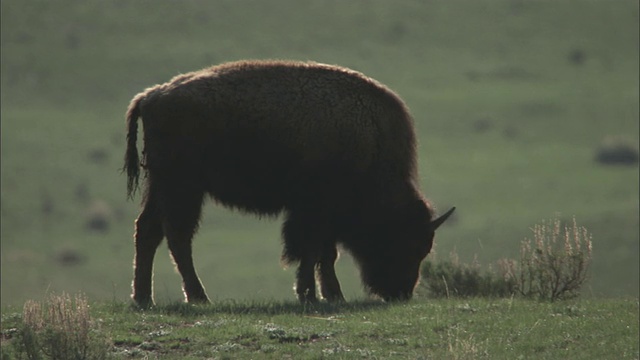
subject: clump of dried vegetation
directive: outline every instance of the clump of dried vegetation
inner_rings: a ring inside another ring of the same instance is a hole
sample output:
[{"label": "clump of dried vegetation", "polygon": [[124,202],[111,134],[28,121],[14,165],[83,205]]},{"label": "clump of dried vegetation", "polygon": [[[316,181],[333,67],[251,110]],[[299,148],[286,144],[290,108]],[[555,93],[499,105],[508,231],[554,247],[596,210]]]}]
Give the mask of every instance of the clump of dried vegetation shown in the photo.
[{"label": "clump of dried vegetation", "polygon": [[51,294],[43,303],[31,300],[24,303],[22,327],[17,333],[16,346],[18,353],[18,357],[31,360],[42,359],[108,359],[110,343],[100,331],[97,323],[90,318],[88,301],[82,293],[72,297],[65,293],[60,295]]},{"label": "clump of dried vegetation", "polygon": [[500,259],[495,266],[483,271],[476,260],[470,265],[459,262],[457,254],[451,253],[450,260],[436,262],[426,261],[422,269],[423,284],[430,295],[437,297],[508,297],[518,295],[527,298],[552,301],[577,297],[587,279],[592,257],[592,237],[585,227],[579,226],[574,218],[571,224],[564,224],[558,219],[545,221],[533,227],[533,240],[526,239],[520,244],[520,262],[512,259]]},{"label": "clump of dried vegetation", "polygon": [[522,242],[517,286],[519,293],[527,297],[554,300],[577,297],[582,286],[588,278],[588,271],[592,257],[592,245],[591,236],[585,227],[579,226],[574,218],[571,225],[564,225],[557,219],[534,226],[533,230],[534,236],[533,241],[528,239]]}]

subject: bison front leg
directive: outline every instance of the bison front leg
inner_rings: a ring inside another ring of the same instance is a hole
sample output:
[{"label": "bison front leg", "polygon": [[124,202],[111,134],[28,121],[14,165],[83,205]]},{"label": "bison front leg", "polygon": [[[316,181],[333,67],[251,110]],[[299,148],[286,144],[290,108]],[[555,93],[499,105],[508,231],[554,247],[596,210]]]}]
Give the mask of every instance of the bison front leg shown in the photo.
[{"label": "bison front leg", "polygon": [[290,213],[283,227],[284,246],[283,259],[287,262],[293,262],[300,261],[296,274],[295,292],[299,300],[304,303],[314,303],[318,301],[316,295],[316,278],[320,286],[322,297],[330,302],[345,301],[335,272],[334,265],[338,255],[335,243],[336,234],[330,222],[321,216],[309,214]]},{"label": "bison front leg", "polygon": [[321,292],[323,298],[330,302],[341,302],[345,301],[339,282],[336,275],[334,265],[338,257],[338,253],[335,244],[328,244],[324,246],[323,252],[317,267],[318,280],[320,284]]},{"label": "bison front leg", "polygon": [[192,256],[191,237],[184,232],[168,232],[167,236],[170,251],[178,270],[182,277],[183,281],[183,289],[186,300],[190,303],[208,303],[209,300],[196,272],[193,262]]},{"label": "bison front leg", "polygon": [[300,262],[296,274],[296,281],[294,287],[295,292],[300,302],[305,303],[317,303],[315,278],[314,274],[321,250],[321,241],[318,232],[314,231],[314,225],[313,218],[308,216],[302,216],[298,213],[289,213],[282,230],[284,243],[283,258],[284,263]]},{"label": "bison front leg", "polygon": [[134,269],[133,292],[132,297],[138,306],[148,308],[154,305],[152,280],[153,274],[153,263],[156,250],[164,236],[162,228],[162,221],[152,193],[149,193],[146,199],[143,210],[135,223],[135,248]]},{"label": "bison front leg", "polygon": [[299,301],[302,303],[317,303],[318,301],[316,294],[316,290],[314,272],[315,262],[313,258],[308,258],[300,261],[300,264],[297,270],[296,278],[295,291]]}]

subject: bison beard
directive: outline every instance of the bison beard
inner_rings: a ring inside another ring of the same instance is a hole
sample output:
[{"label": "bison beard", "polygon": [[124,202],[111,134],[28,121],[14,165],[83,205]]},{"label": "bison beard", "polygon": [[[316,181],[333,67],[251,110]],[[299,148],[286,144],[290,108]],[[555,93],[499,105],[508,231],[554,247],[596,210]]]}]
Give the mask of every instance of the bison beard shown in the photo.
[{"label": "bison beard", "polygon": [[[127,145],[124,168],[128,176],[128,195],[134,197],[142,169],[144,173],[143,209],[136,221],[133,298],[139,306],[153,306],[152,276],[154,255],[159,244],[166,236],[170,251],[183,280],[183,289],[188,302],[209,302],[193,265],[191,241],[198,227],[203,201],[206,194],[224,206],[259,215],[276,215],[284,211],[286,218],[282,230],[284,243],[283,260],[288,263],[298,263],[295,290],[300,302],[316,302],[316,273],[322,297],[330,301],[344,301],[334,267],[339,243],[352,254],[360,266],[363,284],[368,291],[387,300],[409,299],[417,282],[420,264],[431,249],[435,231],[455,209],[434,220],[434,211],[419,191],[416,164],[416,148],[413,121],[404,104],[394,93],[376,81],[349,69],[309,62],[248,61],[225,64],[178,76],[166,83],[149,88],[134,97],[127,111]],[[137,138],[138,118],[142,118],[144,139],[143,159],[138,158]]]}]

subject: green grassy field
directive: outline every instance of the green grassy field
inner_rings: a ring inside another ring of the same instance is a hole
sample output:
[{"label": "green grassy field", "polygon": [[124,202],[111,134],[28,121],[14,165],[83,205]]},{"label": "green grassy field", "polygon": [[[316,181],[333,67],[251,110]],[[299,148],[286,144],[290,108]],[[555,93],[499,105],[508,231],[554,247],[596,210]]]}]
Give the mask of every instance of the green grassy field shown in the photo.
[{"label": "green grassy field", "polygon": [[[557,215],[567,220],[574,216],[593,233],[594,257],[591,279],[584,294],[600,297],[639,296],[639,257],[638,166],[603,165],[594,161],[598,147],[607,136],[623,136],[638,148],[639,116],[638,1],[437,1],[433,2],[372,0],[367,2],[313,1],[135,1],[6,1],[1,2],[1,281],[1,300],[3,305],[19,305],[29,298],[41,299],[47,291],[84,291],[90,298],[126,300],[130,292],[133,252],[132,231],[139,203],[126,201],[125,178],[120,172],[124,150],[124,112],[131,97],[149,85],[166,81],[174,75],[226,61],[247,58],[281,58],[319,61],[352,67],[386,84],[403,96],[414,115],[420,142],[420,168],[423,190],[441,210],[455,204],[457,215],[437,236],[437,251],[441,256],[455,249],[464,261],[476,256],[485,264],[503,257],[517,257],[519,246],[534,224]],[[283,300],[292,298],[293,271],[283,271],[279,263],[279,222],[246,217],[211,205],[206,207],[202,227],[195,241],[196,265],[213,300],[230,299]],[[156,298],[165,302],[181,300],[180,282],[163,247],[156,259]],[[338,270],[347,299],[363,299],[356,271],[348,256],[343,256]],[[96,231],[87,226],[94,217],[105,222]]]},{"label": "green grassy field", "polygon": [[[181,304],[169,304],[144,312],[132,310],[127,304],[120,302],[91,303],[90,314],[93,320],[91,337],[105,341],[111,347],[105,352],[117,358],[160,359],[454,359],[638,359],[638,300],[587,300],[551,304],[513,299],[434,300],[429,298],[402,305],[386,305],[381,303],[359,302],[337,306],[323,305],[306,308],[296,303],[273,301],[228,301],[209,306],[192,306]],[[21,329],[21,312],[5,311],[2,316],[2,354],[9,360],[17,353],[19,337],[14,329]]]}]

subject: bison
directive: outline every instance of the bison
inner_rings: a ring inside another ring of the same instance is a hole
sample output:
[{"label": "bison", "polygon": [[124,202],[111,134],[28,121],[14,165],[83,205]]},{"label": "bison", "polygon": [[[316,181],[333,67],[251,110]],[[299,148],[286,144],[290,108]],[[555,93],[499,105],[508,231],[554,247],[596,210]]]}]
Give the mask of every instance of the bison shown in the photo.
[{"label": "bison", "polygon": [[[432,207],[419,190],[416,162],[416,143],[413,121],[404,103],[395,93],[376,81],[350,69],[312,62],[262,61],[242,61],[228,63],[177,76],[166,83],[151,87],[133,97],[126,114],[127,144],[124,169],[128,178],[128,194],[131,199],[137,190],[142,168],[145,185],[141,212],[135,223],[135,246],[133,300],[143,308],[153,305],[152,270],[155,251],[164,237],[183,280],[183,290],[188,303],[209,302],[195,269],[192,258],[192,239],[197,229],[205,196],[226,207],[263,216],[274,216],[284,212],[282,261],[287,264],[297,263],[295,291],[301,302],[316,302],[316,278],[322,298],[328,301],[344,301],[343,295],[334,269],[338,244],[350,252],[358,264],[365,289],[387,301],[410,299],[418,280],[420,263],[431,250],[435,230],[449,217],[455,207],[436,219]],[[137,148],[138,118],[142,118],[144,147],[141,160]]]}]

